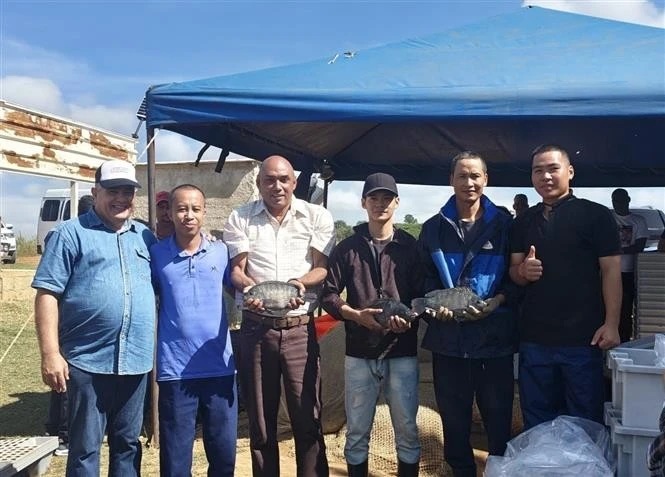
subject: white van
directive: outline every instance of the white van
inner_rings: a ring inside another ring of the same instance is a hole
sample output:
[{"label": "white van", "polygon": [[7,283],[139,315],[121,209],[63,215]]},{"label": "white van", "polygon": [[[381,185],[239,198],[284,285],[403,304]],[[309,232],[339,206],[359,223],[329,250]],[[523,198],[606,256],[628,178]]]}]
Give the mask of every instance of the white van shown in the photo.
[{"label": "white van", "polygon": [[[38,221],[37,236],[37,253],[42,254],[44,247],[45,238],[49,231],[61,222],[70,219],[71,215],[70,200],[70,189],[48,189],[42,198]],[[91,193],[89,189],[85,190],[79,190],[79,197]]]}]

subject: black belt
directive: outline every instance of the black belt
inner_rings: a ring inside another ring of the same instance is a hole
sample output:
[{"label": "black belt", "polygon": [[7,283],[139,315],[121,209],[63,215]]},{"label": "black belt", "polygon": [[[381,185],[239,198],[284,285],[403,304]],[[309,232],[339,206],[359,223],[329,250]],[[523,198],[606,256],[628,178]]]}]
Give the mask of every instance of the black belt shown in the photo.
[{"label": "black belt", "polygon": [[285,329],[297,326],[308,324],[311,318],[308,314],[293,316],[276,317],[260,315],[246,310],[243,314],[243,318],[247,318],[264,326],[275,329]]}]

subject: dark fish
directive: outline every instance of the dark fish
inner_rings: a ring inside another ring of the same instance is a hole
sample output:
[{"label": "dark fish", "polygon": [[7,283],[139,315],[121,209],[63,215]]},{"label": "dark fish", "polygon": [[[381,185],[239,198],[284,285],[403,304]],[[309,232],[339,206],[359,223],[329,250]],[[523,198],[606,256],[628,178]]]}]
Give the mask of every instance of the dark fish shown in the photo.
[{"label": "dark fish", "polygon": [[310,300],[316,298],[315,294],[307,293],[303,296],[300,295],[300,289],[296,286],[287,282],[277,281],[265,281],[254,286],[245,292],[244,297],[244,301],[252,299],[258,299],[262,301],[265,310],[262,313],[278,316],[282,316],[291,310],[289,303],[292,298],[302,297],[305,300]]},{"label": "dark fish", "polygon": [[379,299],[373,302],[370,306],[370,308],[382,309],[382,312],[374,315],[375,321],[385,328],[388,328],[389,320],[391,316],[396,315],[404,319],[408,322],[413,321],[417,315],[412,312],[406,305],[392,298],[385,298],[383,299]]},{"label": "dark fish", "polygon": [[411,309],[418,315],[422,314],[426,309],[435,310],[439,310],[439,308],[444,307],[453,312],[453,318],[459,320],[466,320],[473,319],[461,313],[470,306],[477,308],[482,308],[487,304],[468,287],[456,287],[451,289],[435,290],[428,293],[422,298],[416,298],[411,301]]}]

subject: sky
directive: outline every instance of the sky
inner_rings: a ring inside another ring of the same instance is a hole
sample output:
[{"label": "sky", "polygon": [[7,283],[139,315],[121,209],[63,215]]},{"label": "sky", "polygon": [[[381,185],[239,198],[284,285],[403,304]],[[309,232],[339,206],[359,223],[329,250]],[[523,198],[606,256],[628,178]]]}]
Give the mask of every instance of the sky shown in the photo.
[{"label": "sky", "polygon": [[[665,28],[665,0],[602,1],[598,0],[529,1],[511,0],[406,1],[380,0],[319,1],[315,0],[274,1],[231,0],[225,1],[195,0],[100,0],[0,0],[0,97],[4,100],[130,136],[139,124],[134,115],[146,89],[153,84],[198,79],[330,57],[339,52],[354,51],[437,32],[515,10],[527,4]],[[68,188],[68,182],[0,171],[0,216],[26,238],[35,236],[41,196],[47,188]],[[420,223],[436,213],[452,192],[449,187],[400,186],[401,201],[398,220],[411,213]],[[361,182],[332,182],[328,205],[334,217],[353,224],[365,217],[360,205]],[[194,161],[201,144],[172,133],[162,132],[156,141],[158,161]],[[649,205],[665,210],[665,191],[661,188],[629,188],[633,206]],[[486,193],[494,202],[511,208],[514,193],[526,193],[532,205],[539,200],[533,189],[487,188]],[[610,205],[611,189],[575,189],[576,195]],[[145,132],[142,128],[138,152],[143,152]],[[211,147],[204,159],[218,156]]]}]

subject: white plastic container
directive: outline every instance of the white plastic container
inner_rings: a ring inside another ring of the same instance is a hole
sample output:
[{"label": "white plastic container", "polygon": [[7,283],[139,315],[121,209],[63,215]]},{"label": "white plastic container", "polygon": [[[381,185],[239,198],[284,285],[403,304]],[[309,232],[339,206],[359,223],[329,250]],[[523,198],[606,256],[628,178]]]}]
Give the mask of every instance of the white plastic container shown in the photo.
[{"label": "white plastic container", "polygon": [[659,416],[665,400],[665,384],[663,378],[665,367],[655,365],[656,354],[654,350],[644,349],[618,348],[608,351],[608,367],[612,373],[612,407],[621,413],[621,425],[629,427],[654,430],[658,429]]},{"label": "white plastic container", "polygon": [[31,477],[35,477],[44,474],[48,468],[53,452],[58,446],[58,437],[20,437],[18,438],[4,438],[0,439],[0,477],[10,477],[20,472]]},{"label": "white plastic container", "polygon": [[626,426],[621,424],[621,416],[619,412],[611,407],[609,402],[605,404],[605,422],[610,428],[612,444],[617,466],[616,477],[631,477],[648,476],[647,459],[648,446],[659,433],[658,430],[634,428]]}]

